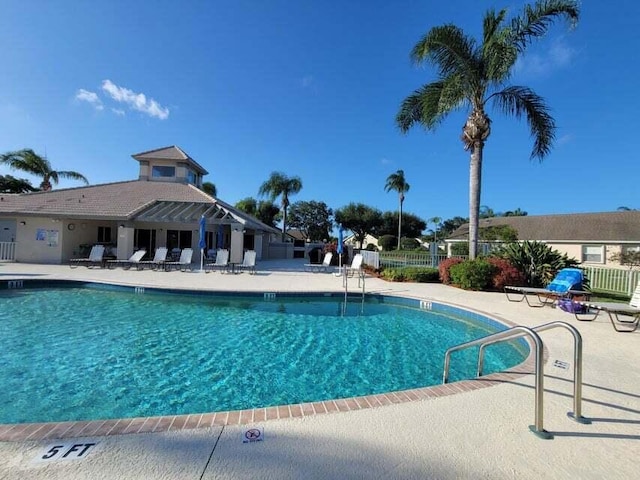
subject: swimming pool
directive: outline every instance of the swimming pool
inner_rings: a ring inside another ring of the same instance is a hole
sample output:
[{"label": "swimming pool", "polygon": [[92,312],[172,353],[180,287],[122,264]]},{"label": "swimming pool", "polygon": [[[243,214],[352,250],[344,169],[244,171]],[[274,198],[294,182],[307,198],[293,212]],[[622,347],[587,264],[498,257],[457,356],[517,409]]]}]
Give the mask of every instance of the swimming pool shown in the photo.
[{"label": "swimming pool", "polygon": [[[487,319],[448,306],[382,296],[368,296],[363,304],[355,297],[345,305],[342,296],[316,296],[298,295],[223,296],[211,294],[177,294],[173,291],[146,289],[118,288],[89,284],[80,289],[68,283],[65,287],[0,290],[0,385],[0,423],[42,422],[155,416],[235,410],[359,396],[440,384],[444,352],[449,346],[479,337],[501,328]],[[485,372],[503,370],[521,362],[529,352],[520,342],[488,348]],[[474,351],[455,356],[451,379],[473,378],[475,365]]]}]

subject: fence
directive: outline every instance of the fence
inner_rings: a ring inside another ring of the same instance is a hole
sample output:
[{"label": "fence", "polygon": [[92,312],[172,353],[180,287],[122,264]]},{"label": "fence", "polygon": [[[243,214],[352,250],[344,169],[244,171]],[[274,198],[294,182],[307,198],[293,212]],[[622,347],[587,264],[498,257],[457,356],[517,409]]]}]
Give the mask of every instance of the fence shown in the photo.
[{"label": "fence", "polygon": [[590,266],[582,266],[586,276],[589,280],[591,290],[615,294],[632,295],[640,278],[640,271],[627,269]]},{"label": "fence", "polygon": [[447,255],[441,254],[435,255],[409,252],[405,253],[367,251],[363,250],[359,252],[363,255],[363,263],[377,269],[381,267],[387,267],[392,268],[396,267],[415,266],[428,267],[437,268],[441,261],[447,258]]},{"label": "fence", "polygon": [[0,242],[0,261],[13,262],[15,261],[16,242]]}]

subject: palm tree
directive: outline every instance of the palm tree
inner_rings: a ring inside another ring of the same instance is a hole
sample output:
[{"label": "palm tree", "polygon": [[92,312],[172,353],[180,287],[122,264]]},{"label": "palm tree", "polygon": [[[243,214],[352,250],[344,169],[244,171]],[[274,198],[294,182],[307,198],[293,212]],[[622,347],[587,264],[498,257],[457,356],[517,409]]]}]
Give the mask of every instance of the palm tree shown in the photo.
[{"label": "palm tree", "polygon": [[410,190],[410,186],[406,181],[403,170],[397,170],[396,173],[390,174],[386,181],[385,188],[386,193],[392,190],[398,192],[399,198],[399,208],[397,250],[400,250],[401,246],[401,235],[402,213],[402,209],[405,196],[404,194]]},{"label": "palm tree", "polygon": [[262,184],[259,190],[259,195],[265,195],[269,196],[271,201],[275,201],[277,197],[281,197],[281,202],[283,215],[282,238],[282,242],[285,241],[287,218],[287,209],[289,205],[289,196],[298,193],[302,188],[302,181],[298,176],[290,177],[281,172],[272,172],[268,180]]},{"label": "palm tree", "polygon": [[534,142],[531,158],[542,160],[550,151],[555,135],[555,123],[543,99],[527,87],[507,84],[516,61],[531,41],[544,35],[557,17],[566,17],[573,27],[579,18],[579,6],[577,0],[539,0],[533,5],[526,5],[522,15],[506,21],[507,10],[490,10],[485,14],[481,42],[465,34],[459,27],[450,24],[432,28],[412,49],[411,58],[416,64],[431,63],[438,68],[438,80],[422,86],[403,101],[396,118],[399,128],[405,133],[417,123],[432,131],[452,111],[465,107],[469,113],[461,137],[465,150],[470,150],[469,257],[475,258],[477,250],[483,147],[490,134],[491,121],[485,109],[490,99],[498,110],[517,118],[526,117]]},{"label": "palm tree", "polygon": [[440,227],[442,222],[442,218],[437,216],[429,219],[428,222],[433,223],[435,226],[434,231],[433,229],[434,235],[434,242],[437,243],[437,232]]},{"label": "palm tree", "polygon": [[29,181],[25,179],[16,178],[10,175],[5,175],[7,176],[0,175],[0,193],[25,193],[37,191],[38,189],[33,187]]},{"label": "palm tree", "polygon": [[64,178],[78,180],[88,184],[88,180],[80,173],[73,171],[59,171],[53,170],[49,161],[44,157],[39,156],[32,149],[25,149],[17,151],[11,152],[0,155],[0,163],[7,164],[13,169],[19,170],[36,176],[42,178],[40,186],[41,190],[49,192],[52,188],[52,183],[57,185],[60,178]]}]

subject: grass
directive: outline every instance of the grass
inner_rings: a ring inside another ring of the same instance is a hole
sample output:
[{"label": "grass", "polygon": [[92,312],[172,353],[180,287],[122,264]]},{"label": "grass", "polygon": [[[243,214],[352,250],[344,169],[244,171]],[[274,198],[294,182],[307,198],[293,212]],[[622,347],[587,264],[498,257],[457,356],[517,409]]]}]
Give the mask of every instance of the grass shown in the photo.
[{"label": "grass", "polygon": [[616,294],[604,292],[594,291],[590,301],[597,302],[610,302],[627,303],[630,301],[630,297],[625,295],[620,294]]}]

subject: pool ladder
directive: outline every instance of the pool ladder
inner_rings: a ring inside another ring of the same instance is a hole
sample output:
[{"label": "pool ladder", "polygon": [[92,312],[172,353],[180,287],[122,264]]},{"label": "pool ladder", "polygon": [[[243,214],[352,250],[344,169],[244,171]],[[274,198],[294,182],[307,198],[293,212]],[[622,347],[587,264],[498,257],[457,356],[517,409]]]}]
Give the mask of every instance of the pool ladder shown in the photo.
[{"label": "pool ladder", "polygon": [[448,384],[451,354],[456,351],[479,345],[477,372],[479,378],[483,373],[485,348],[489,345],[522,337],[528,336],[532,342],[535,349],[535,409],[534,424],[528,427],[536,435],[544,439],[550,439],[554,436],[543,428],[544,383],[543,343],[537,332],[543,331],[555,328],[565,328],[571,333],[574,339],[573,407],[573,412],[567,412],[569,417],[580,423],[588,424],[592,422],[581,415],[582,388],[582,337],[576,328],[565,322],[557,321],[533,327],[518,326],[449,348],[445,353],[443,379],[443,384]]},{"label": "pool ladder", "polygon": [[[342,303],[342,316],[346,315],[346,311],[348,300],[348,281],[347,268],[343,266],[341,274],[344,290],[344,300]],[[362,287],[361,304],[361,313],[365,312],[364,311],[365,291],[365,275],[363,269],[357,273],[358,277],[358,287]]]}]

